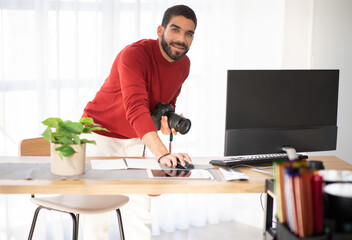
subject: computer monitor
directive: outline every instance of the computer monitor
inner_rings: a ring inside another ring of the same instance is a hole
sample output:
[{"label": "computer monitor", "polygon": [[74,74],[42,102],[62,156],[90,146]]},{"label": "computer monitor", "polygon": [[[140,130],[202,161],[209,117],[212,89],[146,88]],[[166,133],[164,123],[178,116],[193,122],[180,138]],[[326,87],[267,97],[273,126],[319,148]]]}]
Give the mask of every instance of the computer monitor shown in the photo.
[{"label": "computer monitor", "polygon": [[283,153],[282,147],[292,147],[298,152],[328,151],[336,149],[337,135],[337,114],[338,102],[339,70],[228,70],[226,113],[225,156],[248,155],[258,154]]}]

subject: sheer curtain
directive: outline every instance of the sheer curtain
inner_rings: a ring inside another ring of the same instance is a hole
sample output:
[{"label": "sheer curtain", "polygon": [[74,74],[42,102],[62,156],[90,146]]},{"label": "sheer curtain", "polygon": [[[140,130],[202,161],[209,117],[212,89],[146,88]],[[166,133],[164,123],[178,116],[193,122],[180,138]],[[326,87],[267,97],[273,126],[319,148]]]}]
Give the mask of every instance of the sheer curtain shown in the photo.
[{"label": "sheer curtain", "polygon": [[[0,0],[0,155],[18,155],[18,144],[21,139],[39,136],[44,129],[41,123],[45,118],[58,116],[64,119],[79,119],[87,102],[92,99],[108,74],[112,63],[118,52],[128,44],[143,38],[157,38],[156,30],[167,7],[177,4],[187,4],[196,11],[198,22],[194,42],[188,55],[191,60],[191,72],[178,99],[176,111],[183,114],[192,120],[192,129],[188,134],[175,136],[173,144],[173,151],[187,152],[192,156],[216,156],[223,154],[226,77],[227,69],[252,69],[281,68],[283,62],[285,11],[285,0],[279,0],[193,0],[189,1],[151,0]],[[200,226],[221,221],[238,220],[262,228],[262,217],[255,212],[262,212],[260,205],[260,194],[235,195],[231,194],[213,195],[192,195],[176,194],[163,196],[153,199],[153,231],[156,235],[160,230],[169,231],[186,228],[191,225]],[[1,219],[0,230],[0,239],[22,239],[27,234],[34,207],[29,204],[29,196],[1,196],[0,200]],[[53,235],[52,231],[65,228],[67,221],[60,221],[61,216],[53,217],[51,212],[44,221],[53,222],[53,226],[42,230],[43,239],[51,239],[47,236],[61,236],[56,239],[63,239],[62,235]],[[174,207],[171,211],[165,203],[170,201],[183,203],[191,211],[181,211]],[[23,217],[19,217],[17,211],[22,211]],[[167,136],[162,139],[167,142]]]}]

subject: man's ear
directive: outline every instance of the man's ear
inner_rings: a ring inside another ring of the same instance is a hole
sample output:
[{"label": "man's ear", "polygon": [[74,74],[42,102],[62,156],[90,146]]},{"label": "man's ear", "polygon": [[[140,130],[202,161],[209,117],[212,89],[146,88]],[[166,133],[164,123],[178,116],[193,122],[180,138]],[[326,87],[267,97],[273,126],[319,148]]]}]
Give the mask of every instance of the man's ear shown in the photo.
[{"label": "man's ear", "polygon": [[157,33],[158,37],[162,37],[164,31],[164,27],[161,25],[159,25],[157,29]]}]

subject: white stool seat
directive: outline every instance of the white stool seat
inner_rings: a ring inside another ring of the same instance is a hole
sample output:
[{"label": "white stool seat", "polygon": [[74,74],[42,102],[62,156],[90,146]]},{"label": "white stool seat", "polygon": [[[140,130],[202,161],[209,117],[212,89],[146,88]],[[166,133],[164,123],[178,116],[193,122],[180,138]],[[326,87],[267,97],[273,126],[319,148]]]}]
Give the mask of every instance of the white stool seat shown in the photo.
[{"label": "white stool seat", "polygon": [[43,197],[36,197],[31,199],[32,202],[43,207],[51,209],[58,210],[64,212],[70,212],[76,214],[96,214],[103,213],[116,210],[120,208],[127,203],[128,203],[129,199],[127,196],[121,195],[114,195],[110,196],[102,195],[59,195],[57,196]]}]

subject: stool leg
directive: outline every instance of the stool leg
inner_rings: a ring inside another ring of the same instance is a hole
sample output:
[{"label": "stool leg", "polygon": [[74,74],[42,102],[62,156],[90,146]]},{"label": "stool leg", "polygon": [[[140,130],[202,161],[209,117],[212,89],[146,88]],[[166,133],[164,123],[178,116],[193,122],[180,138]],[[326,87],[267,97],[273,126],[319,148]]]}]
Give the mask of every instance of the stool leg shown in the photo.
[{"label": "stool leg", "polygon": [[78,238],[79,222],[79,214],[68,213],[71,215],[73,223],[73,229],[72,238],[73,240],[77,240]]},{"label": "stool leg", "polygon": [[120,240],[125,240],[124,232],[123,227],[121,214],[120,209],[116,209],[118,222],[119,229],[120,235]]},{"label": "stool leg", "polygon": [[30,232],[28,238],[28,240],[31,240],[33,236],[34,231],[37,219],[39,212],[42,208],[41,206],[38,206],[36,210],[35,211],[32,222]]}]

